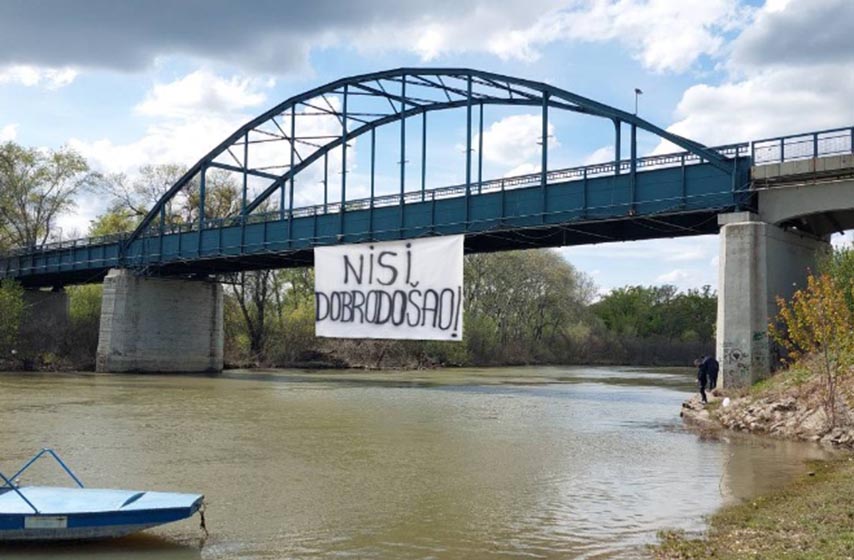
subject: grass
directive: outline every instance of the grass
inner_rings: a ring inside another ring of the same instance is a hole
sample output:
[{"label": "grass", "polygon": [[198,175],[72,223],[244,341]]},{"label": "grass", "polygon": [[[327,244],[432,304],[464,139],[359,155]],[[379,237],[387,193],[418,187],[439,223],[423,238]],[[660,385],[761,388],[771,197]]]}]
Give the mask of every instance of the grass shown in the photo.
[{"label": "grass", "polygon": [[650,550],[657,560],[730,559],[801,559],[805,560],[854,559],[854,459],[846,457],[830,461],[813,463],[811,472],[780,490],[744,503],[724,508],[710,518],[710,529],[703,538],[689,538],[684,533],[668,531],[660,534],[660,543]]}]

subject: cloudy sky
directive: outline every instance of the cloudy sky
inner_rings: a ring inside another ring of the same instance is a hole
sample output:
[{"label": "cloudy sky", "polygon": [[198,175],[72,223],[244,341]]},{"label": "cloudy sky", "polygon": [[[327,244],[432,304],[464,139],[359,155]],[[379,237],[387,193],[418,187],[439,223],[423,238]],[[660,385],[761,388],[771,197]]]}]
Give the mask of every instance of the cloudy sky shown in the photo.
[{"label": "cloudy sky", "polygon": [[[433,0],[424,3],[393,0],[312,1],[146,0],[117,2],[113,0],[1,0],[0,5],[0,141],[11,140],[30,146],[58,147],[66,143],[83,153],[98,170],[131,174],[145,163],[179,163],[189,166],[248,119],[292,95],[343,76],[402,66],[471,67],[543,81],[623,109],[633,110],[634,88],[641,88],[640,114],[651,122],[695,140],[713,145],[854,124],[854,1],[845,0]],[[604,289],[627,284],[674,283],[682,289],[717,283],[717,237],[704,237],[566,248],[560,252]],[[499,176],[537,168],[538,118],[522,110],[487,115],[483,145],[487,176]],[[571,120],[554,124],[550,164],[570,166],[609,158],[608,123]],[[82,234],[105,203],[96,196],[81,197],[76,214],[64,217],[63,230]],[[450,153],[465,145],[464,122],[447,122],[430,133],[447,139]],[[655,138],[640,138],[640,152],[653,152],[658,145]],[[436,169],[459,167],[452,157],[430,161]]]}]

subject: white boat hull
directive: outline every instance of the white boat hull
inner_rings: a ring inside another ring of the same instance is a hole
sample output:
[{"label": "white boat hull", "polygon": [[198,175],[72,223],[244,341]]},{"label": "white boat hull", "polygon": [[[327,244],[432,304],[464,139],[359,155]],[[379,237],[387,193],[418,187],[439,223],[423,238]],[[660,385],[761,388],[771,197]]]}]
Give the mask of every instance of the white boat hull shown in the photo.
[{"label": "white boat hull", "polygon": [[[155,492],[41,487],[20,487],[21,495],[13,491],[0,492],[0,542],[13,541],[85,540],[120,537],[160,525],[192,517],[201,508],[203,496],[199,495]],[[37,513],[20,496],[24,495],[38,511]]]}]

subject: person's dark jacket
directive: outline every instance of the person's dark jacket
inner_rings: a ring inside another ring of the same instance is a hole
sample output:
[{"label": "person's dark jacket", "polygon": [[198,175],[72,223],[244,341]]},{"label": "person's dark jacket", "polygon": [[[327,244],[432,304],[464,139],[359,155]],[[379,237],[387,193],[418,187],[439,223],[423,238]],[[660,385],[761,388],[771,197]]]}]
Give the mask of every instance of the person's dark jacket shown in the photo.
[{"label": "person's dark jacket", "polygon": [[709,379],[709,367],[710,357],[706,356],[702,358],[701,362],[698,367],[698,374],[697,372],[698,381],[706,383]]}]

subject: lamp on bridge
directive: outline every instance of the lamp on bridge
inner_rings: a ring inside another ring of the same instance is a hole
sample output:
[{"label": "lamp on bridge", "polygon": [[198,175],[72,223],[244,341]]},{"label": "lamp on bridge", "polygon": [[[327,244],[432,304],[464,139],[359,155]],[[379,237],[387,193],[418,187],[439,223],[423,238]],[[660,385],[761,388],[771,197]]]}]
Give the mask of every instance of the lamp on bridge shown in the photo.
[{"label": "lamp on bridge", "polygon": [[635,101],[634,114],[637,115],[638,111],[638,97],[643,94],[643,92],[640,88],[636,88],[634,89],[635,97]]}]

